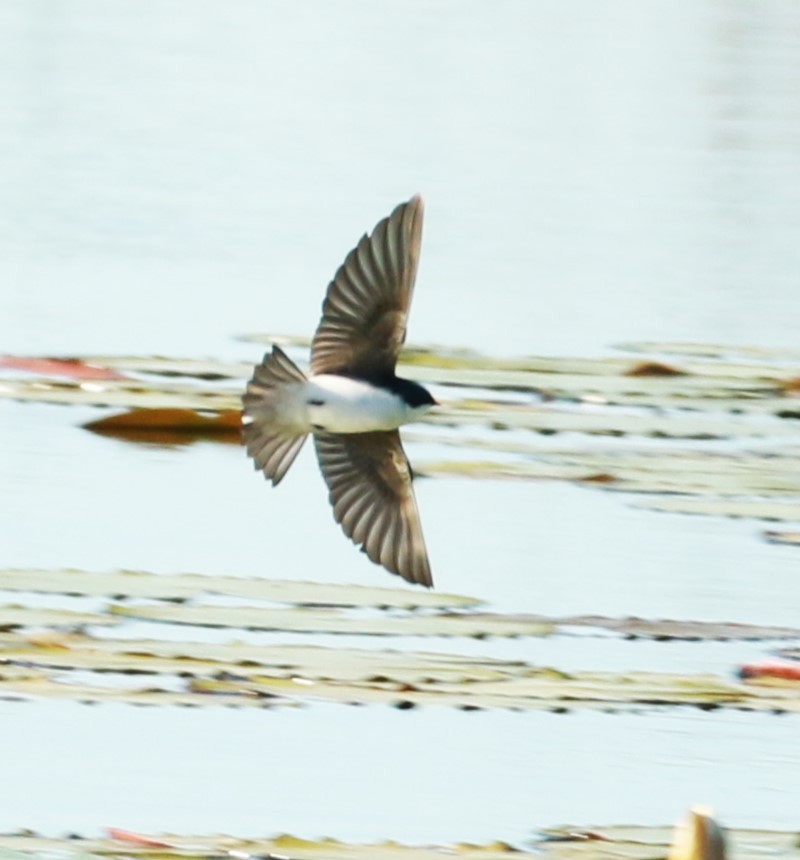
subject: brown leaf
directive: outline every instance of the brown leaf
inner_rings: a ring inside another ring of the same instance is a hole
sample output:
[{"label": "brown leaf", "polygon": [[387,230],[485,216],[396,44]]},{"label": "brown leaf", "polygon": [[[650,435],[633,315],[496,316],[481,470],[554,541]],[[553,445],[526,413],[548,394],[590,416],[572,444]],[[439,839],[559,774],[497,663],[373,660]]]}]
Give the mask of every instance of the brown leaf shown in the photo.
[{"label": "brown leaf", "polygon": [[585,476],[579,479],[584,483],[609,484],[616,482],[617,478],[612,474],[605,472],[597,472]]},{"label": "brown leaf", "polygon": [[194,410],[175,408],[158,408],[154,409],[135,409],[84,424],[85,428],[97,433],[140,442],[153,442],[165,444],[179,444],[193,438],[213,436],[224,441],[240,441],[241,414],[237,409],[211,414],[204,414]]},{"label": "brown leaf", "polygon": [[644,361],[634,365],[623,374],[630,377],[671,377],[688,375],[686,372],[661,362],[653,361]]}]

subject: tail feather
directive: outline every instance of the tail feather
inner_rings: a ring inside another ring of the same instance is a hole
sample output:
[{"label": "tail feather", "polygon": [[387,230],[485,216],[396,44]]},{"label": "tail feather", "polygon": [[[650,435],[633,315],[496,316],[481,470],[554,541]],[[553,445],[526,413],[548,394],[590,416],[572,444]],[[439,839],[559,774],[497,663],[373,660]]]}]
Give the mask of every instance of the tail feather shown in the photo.
[{"label": "tail feather", "polygon": [[245,438],[248,452],[254,461],[255,468],[262,470],[266,478],[272,482],[273,486],[277,486],[283,478],[305,442],[307,435],[287,436],[265,432],[256,432],[249,435],[245,428]]},{"label": "tail feather", "polygon": [[293,362],[280,347],[274,345],[271,353],[265,355],[260,365],[256,367],[253,378],[248,385],[245,400],[251,394],[251,389],[260,388],[268,388],[283,384],[306,381],[306,376]]},{"label": "tail feather", "polygon": [[273,346],[272,353],[265,356],[261,364],[257,366],[243,397],[243,437],[249,456],[253,458],[255,467],[263,471],[266,478],[276,485],[282,480],[305,442],[309,430],[292,419],[291,411],[286,409],[288,392],[291,387],[307,381],[305,375],[278,346]]}]

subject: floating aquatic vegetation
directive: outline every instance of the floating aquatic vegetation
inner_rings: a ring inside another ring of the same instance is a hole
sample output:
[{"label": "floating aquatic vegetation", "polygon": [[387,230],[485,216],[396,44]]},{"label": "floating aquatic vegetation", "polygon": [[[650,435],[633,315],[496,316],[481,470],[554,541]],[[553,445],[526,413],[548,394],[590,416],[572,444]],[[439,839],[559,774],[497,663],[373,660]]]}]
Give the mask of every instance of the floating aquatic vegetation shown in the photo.
[{"label": "floating aquatic vegetation", "polygon": [[0,568],[0,590],[114,598],[137,597],[171,601],[192,599],[204,594],[217,594],[301,606],[375,607],[379,609],[398,608],[431,608],[448,609],[476,606],[480,601],[464,595],[386,587],[319,583],[314,582],[185,573],[159,574],[125,570],[101,572],[70,569],[30,569]]},{"label": "floating aquatic vegetation", "polygon": [[[279,858],[287,860],[440,860],[444,855],[466,860],[593,860],[600,857],[610,860],[648,860],[667,856],[674,832],[670,827],[603,826],[554,828],[544,831],[526,848],[499,840],[483,843],[454,843],[431,845],[406,845],[392,841],[352,844],[329,838],[307,839],[287,834],[269,837],[241,838],[232,835],[182,834],[171,833],[145,834],[109,827],[105,837],[84,837],[77,835],[61,838],[41,836],[30,832],[0,835],[0,859],[16,860],[29,857],[98,858],[157,857],[166,860],[185,858],[196,860]],[[737,860],[761,860],[765,857],[778,857],[793,860],[800,858],[800,846],[795,832],[734,829],[726,828],[727,839]]]},{"label": "floating aquatic vegetation", "polygon": [[723,344],[671,341],[641,341],[618,344],[616,348],[630,352],[659,353],[695,358],[711,359],[729,363],[732,357],[745,358],[748,362],[761,361],[780,363],[800,363],[800,351],[754,345]]},{"label": "floating aquatic vegetation", "polygon": [[[0,585],[5,591],[107,598],[104,608],[89,612],[21,606],[0,606],[0,626],[7,629],[41,627],[73,628],[95,624],[114,625],[132,619],[191,626],[390,637],[394,636],[507,637],[548,635],[570,628],[608,630],[626,638],[645,638],[663,641],[676,640],[759,640],[800,638],[800,627],[664,619],[618,618],[590,615],[560,616],[492,613],[476,610],[481,602],[470,596],[396,588],[192,574],[155,574],[136,571],[95,572],[64,569],[47,570],[0,568]],[[204,595],[220,595],[249,602],[238,605],[210,605],[201,601]],[[366,615],[351,611],[358,609],[371,609]]]},{"label": "floating aquatic vegetation", "polygon": [[[603,484],[604,489],[647,494],[679,494],[689,496],[742,496],[746,494],[773,497],[776,501],[785,497],[800,496],[800,450],[787,448],[779,452],[747,451],[715,452],[686,449],[656,450],[625,448],[603,451],[536,451],[533,445],[511,442],[496,449],[511,453],[528,454],[522,459],[503,463],[490,460],[447,460],[417,463],[415,469],[418,474],[492,478],[511,477],[537,479],[552,479]],[[475,447],[492,446],[480,440],[474,440]],[[424,438],[416,434],[412,439]],[[606,477],[598,482],[598,476]]]},{"label": "floating aquatic vegetation", "polygon": [[[179,574],[170,576],[128,572],[83,574],[77,571],[0,570],[5,591],[78,595],[106,601],[92,612],[17,606],[0,607],[0,695],[10,698],[51,697],[89,702],[125,702],[129,704],[256,707],[305,704],[317,701],[388,705],[404,708],[433,705],[473,710],[491,708],[526,710],[587,708],[617,711],[665,706],[726,707],[758,711],[800,712],[800,685],[771,685],[715,676],[648,672],[561,671],[521,661],[451,654],[292,644],[250,644],[241,640],[244,629],[379,636],[391,644],[397,636],[541,636],[576,628],[609,630],[622,637],[667,640],[800,638],[800,629],[734,624],[573,616],[560,618],[479,612],[470,598],[385,588],[370,588]],[[129,620],[158,621],[176,626],[167,639],[142,638],[123,628]],[[230,641],[199,642],[192,633],[184,640],[179,630],[185,625],[229,628]],[[251,601],[239,606],[204,605],[201,601],[209,593]]]},{"label": "floating aquatic vegetation", "polygon": [[19,356],[6,355],[0,357],[0,370],[11,370],[22,371],[44,377],[67,377],[72,379],[91,380],[98,380],[121,379],[121,375],[113,370],[105,363],[96,364],[87,359],[69,358],[54,358]]},{"label": "floating aquatic vegetation", "polygon": [[786,521],[800,521],[800,501],[783,501],[768,499],[713,498],[683,498],[675,497],[637,502],[636,506],[650,510],[670,513],[701,514],[734,518],[747,518],[773,522]]},{"label": "floating aquatic vegetation", "polygon": [[771,659],[743,665],[739,671],[739,676],[749,682],[770,685],[778,685],[786,683],[796,686],[800,684],[800,661],[793,659]]},{"label": "floating aquatic vegetation", "polygon": [[[588,828],[568,827],[547,830],[541,841],[536,843],[545,860],[595,860],[600,857],[612,860],[651,860],[668,856],[673,834],[672,828],[656,828],[632,826],[613,826]],[[729,850],[728,855],[741,860],[762,860],[767,856],[796,859],[800,854],[800,846],[793,832],[746,830],[726,828],[725,832]],[[716,855],[688,854],[671,855],[687,860],[690,855],[696,860],[709,860]]]},{"label": "floating aquatic vegetation", "polygon": [[[0,694],[6,698],[51,697],[88,702],[122,702],[131,704],[254,707],[307,704],[317,701],[394,706],[403,709],[434,705],[470,710],[493,709],[568,711],[577,708],[618,712],[647,709],[656,706],[692,706],[710,710],[721,707],[770,712],[800,712],[800,691],[796,685],[779,687],[747,684],[710,675],[684,675],[650,672],[564,672],[519,661],[477,659],[463,656],[282,645],[269,646],[100,638],[77,633],[43,639],[5,632],[0,639]],[[105,679],[116,678],[115,684],[86,681],[87,669]]]},{"label": "floating aquatic vegetation", "polygon": [[770,543],[791,545],[794,546],[800,546],[800,532],[794,531],[768,531],[764,532],[765,539]]},{"label": "floating aquatic vegetation", "polygon": [[207,627],[237,628],[247,630],[288,631],[292,632],[380,636],[427,636],[480,638],[493,637],[542,636],[552,632],[552,625],[536,617],[471,612],[467,613],[450,612],[430,614],[410,614],[403,616],[363,617],[349,614],[333,608],[276,608],[243,606],[167,605],[139,605],[115,604],[109,610],[115,615],[132,619]]},{"label": "floating aquatic vegetation", "polygon": [[241,414],[239,410],[216,412],[209,414],[187,409],[169,408],[144,409],[140,408],[109,416],[83,424],[85,428],[99,434],[133,441],[169,445],[183,444],[200,439],[210,439],[237,444],[241,444]]},{"label": "floating aquatic vegetation", "polygon": [[[800,400],[796,395],[800,353],[708,344],[628,344],[638,356],[591,359],[548,357],[494,358],[458,348],[411,347],[403,353],[404,373],[419,381],[449,387],[455,392],[464,387],[479,389],[471,398],[439,397],[443,405],[425,417],[429,433],[408,433],[408,438],[481,450],[483,456],[415,464],[417,471],[428,475],[576,481],[601,490],[650,494],[637,504],[650,510],[782,521],[800,520]],[[25,359],[27,368],[40,375],[0,379],[0,397],[122,408],[130,411],[92,421],[88,428],[132,440],[174,444],[202,437],[237,442],[241,388],[252,369],[249,363],[129,356],[89,356],[81,358]],[[527,431],[540,436],[560,434],[572,441],[568,450],[545,450],[534,434],[527,443],[519,437]],[[602,437],[618,440],[617,450],[600,452],[586,441]],[[309,339],[266,335],[261,340],[306,347]],[[63,377],[63,368],[88,368],[75,378]],[[659,450],[641,450],[642,440],[658,440]],[[768,535],[770,541],[791,543],[794,539]],[[677,357],[666,364],[664,354]]]}]

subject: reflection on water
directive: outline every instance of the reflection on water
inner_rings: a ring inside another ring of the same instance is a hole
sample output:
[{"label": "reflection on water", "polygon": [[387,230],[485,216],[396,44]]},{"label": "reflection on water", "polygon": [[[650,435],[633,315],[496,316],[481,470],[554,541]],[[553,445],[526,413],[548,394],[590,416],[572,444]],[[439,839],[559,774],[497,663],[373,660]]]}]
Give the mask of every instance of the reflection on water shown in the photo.
[{"label": "reflection on water", "polygon": [[[765,3],[524,0],[354,3],[197,0],[187,9],[173,0],[4,1],[0,16],[0,350],[48,354],[107,352],[257,358],[261,349],[230,339],[238,331],[312,332],[322,290],[352,242],[399,201],[420,190],[429,200],[422,262],[411,327],[413,341],[462,344],[490,353],[597,353],[618,341],[649,339],[720,341],[796,347],[800,264],[800,6],[792,0]],[[797,763],[794,719],[677,712],[640,716],[467,714],[314,707],[284,714],[156,711],[43,703],[2,705],[6,731],[38,739],[8,765],[0,827],[94,831],[102,822],[137,828],[415,839],[521,838],[533,827],[566,820],[665,823],[694,801],[716,803],[726,823],[794,827]],[[278,494],[271,494],[235,448],[202,443],[187,449],[139,447],[76,429],[96,411],[2,403],[0,520],[9,525],[0,565],[186,570],[370,582],[379,574],[334,527],[313,457],[302,457]],[[626,507],[624,498],[549,483],[420,481],[417,492],[439,588],[477,594],[499,607],[559,615],[584,612],[796,624],[797,552],[754,540],[752,523],[651,514]],[[578,642],[509,644],[523,660],[593,666],[592,645]],[[676,658],[685,665],[721,668],[745,651],[717,650]],[[622,652],[598,650],[597,661],[617,665]],[[647,649],[629,663],[648,664]]]}]

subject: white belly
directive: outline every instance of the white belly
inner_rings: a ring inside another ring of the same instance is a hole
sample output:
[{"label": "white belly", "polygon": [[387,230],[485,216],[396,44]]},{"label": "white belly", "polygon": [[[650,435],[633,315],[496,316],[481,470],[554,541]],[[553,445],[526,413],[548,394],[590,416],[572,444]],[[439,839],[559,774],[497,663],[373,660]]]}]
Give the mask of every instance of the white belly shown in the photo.
[{"label": "white belly", "polygon": [[304,393],[309,423],[313,426],[337,433],[354,433],[392,430],[421,416],[428,408],[411,408],[402,399],[388,391],[373,386],[365,382],[334,375],[323,374],[309,378]]}]

